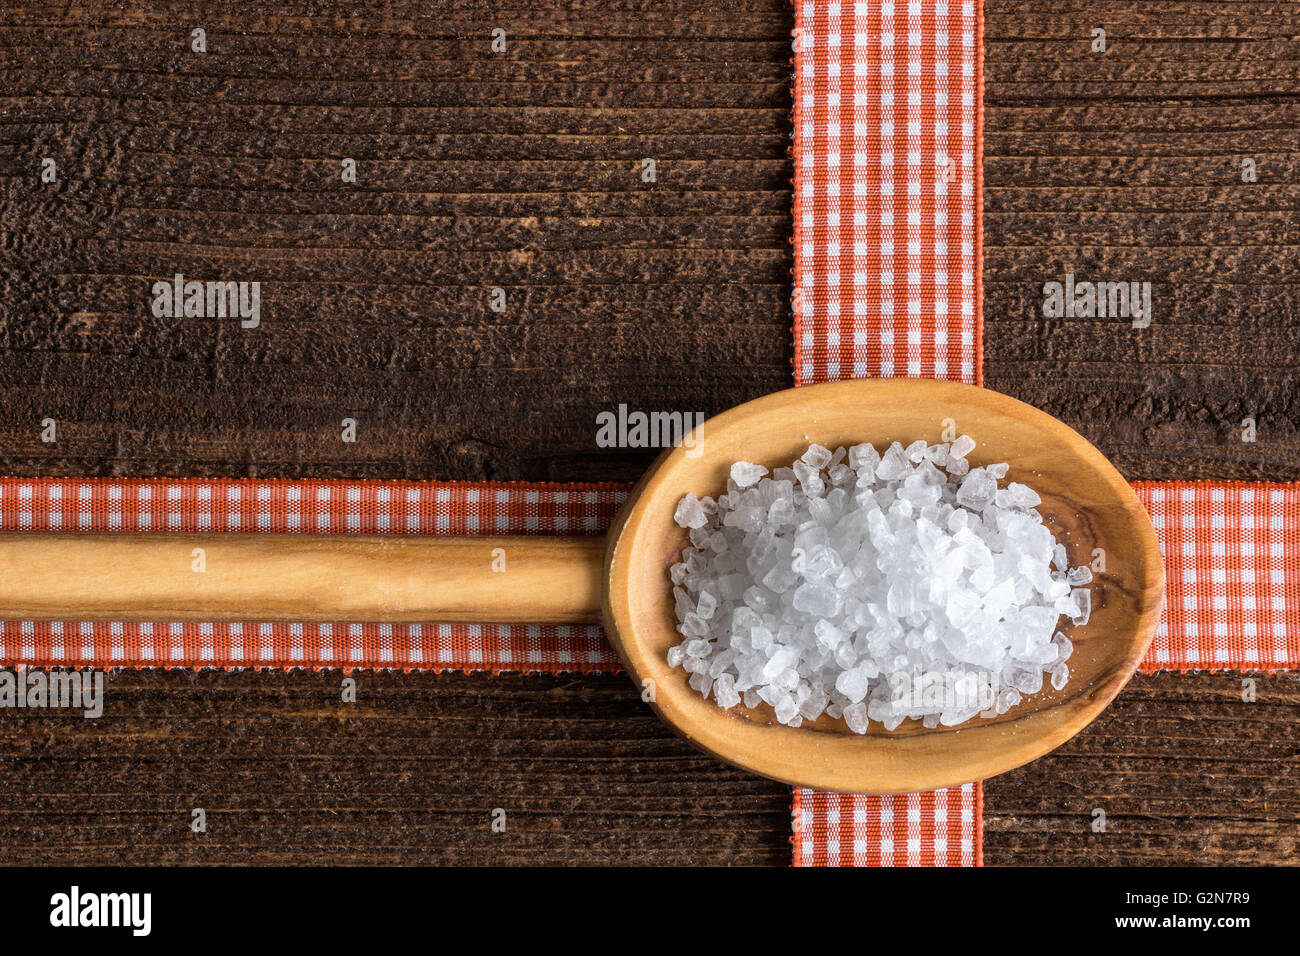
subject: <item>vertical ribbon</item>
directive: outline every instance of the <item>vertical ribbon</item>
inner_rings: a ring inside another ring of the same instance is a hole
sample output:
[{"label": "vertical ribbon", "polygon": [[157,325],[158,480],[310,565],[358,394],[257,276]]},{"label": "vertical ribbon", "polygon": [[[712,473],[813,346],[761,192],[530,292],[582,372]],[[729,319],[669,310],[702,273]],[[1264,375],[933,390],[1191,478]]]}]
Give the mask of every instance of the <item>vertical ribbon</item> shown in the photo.
[{"label": "vertical ribbon", "polygon": [[[975,2],[911,2],[795,0],[794,165],[794,353],[796,385],[854,377],[927,377],[982,383],[981,205],[982,63],[982,6]],[[794,865],[978,865],[982,858],[982,788],[977,783],[935,792],[891,796],[826,794],[796,787],[792,812]]]}]

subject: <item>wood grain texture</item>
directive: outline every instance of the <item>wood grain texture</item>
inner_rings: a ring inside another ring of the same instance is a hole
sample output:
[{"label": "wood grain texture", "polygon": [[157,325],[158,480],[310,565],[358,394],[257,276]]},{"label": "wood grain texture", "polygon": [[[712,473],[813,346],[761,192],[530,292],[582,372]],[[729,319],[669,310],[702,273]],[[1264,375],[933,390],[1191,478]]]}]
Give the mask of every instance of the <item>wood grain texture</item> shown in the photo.
[{"label": "wood grain texture", "polygon": [[[28,712],[0,719],[0,766],[7,784],[0,806],[0,862],[38,864],[244,863],[496,864],[789,864],[789,788],[721,765],[668,734],[623,678],[359,673],[357,703],[341,703],[339,672],[239,673],[122,671],[106,683],[105,717],[90,721],[77,714]],[[206,810],[208,833],[189,830],[193,808]],[[491,831],[495,808],[506,810],[506,833]]]},{"label": "wood grain texture", "polygon": [[[1053,754],[985,783],[985,865],[1295,865],[1300,854],[1300,744],[1300,682],[1295,674],[1172,673],[1138,674],[1096,722]],[[1255,681],[1255,702],[1243,701],[1243,679]],[[1097,808],[1105,812],[1106,832],[1092,831]]]},{"label": "wood grain texture", "polygon": [[[617,405],[712,412],[789,384],[789,5],[780,2],[440,2],[183,4],[179,2],[4,5],[0,25],[0,465],[9,474],[242,475],[633,480],[652,456],[594,447],[594,412]],[[1295,286],[1300,15],[1287,3],[987,0],[985,321],[988,384],[1054,413],[1096,442],[1130,478],[1296,478],[1300,293]],[[695,754],[656,722],[624,677],[363,676],[360,703],[338,704],[339,674],[135,672],[113,676],[106,720],[33,713],[0,717],[0,862],[686,862],[787,864],[788,790]],[[1064,750],[986,784],[987,863],[1294,862],[1300,830],[1297,684],[1287,675],[1260,677],[1257,704],[1240,703],[1240,675],[1137,676],[1102,718]],[[1041,319],[1041,285],[1070,267],[1155,282],[1157,316],[1145,333],[1095,321]],[[216,321],[155,321],[146,310],[149,282],[180,269],[192,277],[263,280],[267,294],[261,336]],[[500,24],[512,39],[507,55],[487,55],[488,31]],[[58,187],[37,184],[41,156],[58,158]],[[209,54],[186,53],[190,26],[208,30]],[[187,832],[192,806],[209,809],[210,834]],[[1244,415],[1258,415],[1259,443],[1236,440]],[[498,805],[509,812],[508,833],[492,835],[487,814]],[[342,187],[340,157],[359,159],[359,183]],[[504,316],[486,308],[492,284],[510,291]],[[1110,53],[1087,51],[1092,26],[1108,29]],[[338,441],[341,417],[358,418],[358,444]],[[57,445],[38,440],[43,417],[61,421]],[[1240,183],[1239,158],[1257,158],[1259,182]],[[1091,834],[1092,807],[1107,809],[1110,832]],[[639,181],[643,157],[658,159],[659,183]]]},{"label": "wood grain texture", "polygon": [[[1296,274],[1300,217],[1300,9],[1291,3],[1213,2],[1098,2],[1071,0],[1046,7],[1031,0],[996,0],[986,5],[985,260],[985,382],[1063,418],[1096,443],[1130,479],[1217,478],[1296,480],[1300,472],[1300,284]],[[1140,331],[1121,319],[1043,319],[1042,283],[1061,279],[1069,268],[1080,278],[1152,282],[1152,327]],[[1258,422],[1258,442],[1241,442],[1241,422],[1248,415]],[[1257,182],[1243,183],[1240,161],[1248,156],[1257,162]],[[1091,30],[1107,30],[1107,52],[1091,52]]]},{"label": "wood grain texture", "polygon": [[[7,5],[0,21],[0,211],[7,237],[0,252],[0,389],[0,468],[11,473],[264,475],[493,479],[634,479],[653,454],[597,448],[595,414],[624,402],[634,408],[712,413],[789,383],[789,10],[784,0],[758,2],[383,3],[365,11],[349,3],[156,3]],[[229,320],[153,318],[149,308],[151,283],[179,272],[191,278],[262,282],[262,326],[248,330]],[[57,447],[39,442],[42,419],[61,422]],[[39,183],[41,158],[57,160],[59,183]],[[190,28],[206,30],[207,54],[190,53]],[[357,183],[341,182],[341,158],[357,160]],[[342,418],[357,420],[357,443],[340,441]],[[505,313],[488,308],[492,287],[508,293]],[[491,53],[491,30],[506,29],[507,52]],[[644,158],[656,161],[656,182],[642,181]]]},{"label": "wood grain texture", "polygon": [[[7,532],[0,535],[0,620],[244,622],[248,621],[417,623],[594,624],[600,621],[604,540],[597,536],[366,535],[185,533],[62,533]],[[502,586],[503,561],[508,552],[509,588]]]}]

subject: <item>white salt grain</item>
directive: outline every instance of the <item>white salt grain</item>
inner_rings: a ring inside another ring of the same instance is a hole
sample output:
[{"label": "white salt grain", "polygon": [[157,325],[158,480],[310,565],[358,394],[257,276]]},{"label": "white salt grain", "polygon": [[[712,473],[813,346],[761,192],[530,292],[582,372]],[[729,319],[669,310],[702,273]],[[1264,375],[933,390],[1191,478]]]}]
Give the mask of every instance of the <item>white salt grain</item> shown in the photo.
[{"label": "white salt grain", "polygon": [[714,686],[715,702],[724,709],[729,709],[739,703],[741,699],[735,688],[734,676],[724,673],[716,679]]},{"label": "white salt grain", "polygon": [[1056,628],[1063,613],[1078,627],[1090,618],[1092,572],[1085,566],[1069,568],[1067,555],[1035,509],[1042,500],[1029,486],[1013,482],[999,487],[1009,468],[1004,462],[975,468],[965,459],[977,443],[965,435],[950,444],[894,443],[882,453],[869,443],[833,450],[814,444],[791,467],[772,470],[745,461],[732,465],[727,493],[717,500],[685,495],[673,518],[690,531],[691,545],[670,569],[678,627],[685,640],[668,651],[667,664],[687,670],[691,687],[723,708],[771,706],[779,722],[791,726],[826,715],[863,734],[874,719],[891,731],[910,718],[930,727],[958,725],[983,711],[1003,714],[1043,688],[1045,674],[1055,690],[1065,687],[1073,644]]},{"label": "white salt grain", "polygon": [[763,477],[768,474],[768,469],[762,466],[747,462],[736,462],[731,466],[730,476],[739,488],[747,488],[755,484]]},{"label": "white salt grain", "polygon": [[1069,672],[1068,665],[1063,661],[1058,663],[1051,669],[1050,676],[1050,682],[1052,687],[1058,691],[1064,688],[1068,680]]},{"label": "white salt grain", "polygon": [[964,458],[972,451],[976,448],[976,443],[970,436],[962,435],[957,438],[951,445],[948,450],[949,459],[959,459]]},{"label": "white salt grain", "polygon": [[812,444],[802,457],[802,462],[813,469],[820,470],[829,466],[833,460],[834,454],[831,450],[816,444]]},{"label": "white salt grain", "polygon": [[707,517],[700,503],[694,494],[688,494],[680,500],[674,515],[674,519],[679,526],[692,529],[704,527],[707,522]]}]

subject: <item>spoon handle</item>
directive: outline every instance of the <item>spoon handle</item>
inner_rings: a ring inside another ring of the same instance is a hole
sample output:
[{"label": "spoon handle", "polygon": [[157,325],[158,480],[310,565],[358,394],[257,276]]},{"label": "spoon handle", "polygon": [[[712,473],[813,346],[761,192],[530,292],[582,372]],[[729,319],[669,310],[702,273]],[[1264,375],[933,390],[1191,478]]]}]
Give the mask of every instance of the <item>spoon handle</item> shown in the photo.
[{"label": "spoon handle", "polygon": [[158,533],[68,533],[0,532],[0,619],[19,620],[444,622],[570,624],[594,622],[600,619],[604,539],[600,537],[525,537]]}]

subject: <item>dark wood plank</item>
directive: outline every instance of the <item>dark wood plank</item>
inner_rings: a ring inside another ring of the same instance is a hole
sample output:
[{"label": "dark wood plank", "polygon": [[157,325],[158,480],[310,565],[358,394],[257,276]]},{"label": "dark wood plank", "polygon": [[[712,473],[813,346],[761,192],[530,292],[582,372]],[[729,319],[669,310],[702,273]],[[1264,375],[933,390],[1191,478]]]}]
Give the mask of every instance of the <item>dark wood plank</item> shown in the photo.
[{"label": "dark wood plank", "polygon": [[[1295,862],[1300,831],[1300,764],[1295,743],[1300,726],[1300,683],[1293,674],[1174,673],[1139,674],[1095,723],[1052,754],[985,783],[985,860],[987,865],[1275,865]],[[1244,700],[1244,680],[1254,681],[1254,702]],[[1099,808],[1104,814],[1104,832],[1093,831]]]},{"label": "dark wood plank", "polygon": [[[419,477],[478,479],[636,479],[653,454],[597,448],[595,414],[618,406],[711,413],[787,384],[790,364],[789,9],[787,3],[387,3],[367,14],[346,3],[182,4],[19,6],[0,18],[0,67],[6,79],[0,125],[0,207],[7,239],[1,251],[0,469],[12,473]],[[252,330],[223,320],[154,318],[149,308],[151,282],[181,272],[191,278],[262,281],[262,326]],[[61,422],[57,445],[41,444],[38,424],[48,416]],[[38,182],[39,161],[48,155],[60,165],[57,185]],[[206,30],[207,54],[189,51],[190,28]],[[358,182],[341,182],[341,158],[358,161]],[[342,418],[358,421],[356,444],[340,441]],[[488,308],[491,287],[507,290],[505,313]],[[493,28],[506,29],[507,52],[490,52]],[[656,182],[642,181],[642,159],[656,161]]]},{"label": "dark wood plank", "polygon": [[[94,721],[63,712],[27,712],[0,720],[0,766],[8,783],[0,808],[0,863],[52,864],[225,863],[533,864],[540,863],[780,865],[789,863],[789,789],[719,764],[668,734],[623,677],[357,673],[357,703],[342,703],[340,672],[243,673],[122,671],[106,683],[104,716]],[[193,809],[205,810],[207,833],[190,831]],[[493,832],[492,813],[504,809],[506,832]]]},{"label": "dark wood plank", "polygon": [[[710,412],[789,383],[789,5],[785,2],[591,0],[518,4],[447,2],[184,4],[7,5],[0,26],[0,466],[11,474],[162,474],[631,480],[650,456],[595,448],[594,413],[617,405]],[[1300,295],[1295,288],[1298,14],[1286,3],[989,0],[987,53],[985,333],[988,383],[1074,422],[1133,478],[1296,478]],[[158,671],[115,674],[104,720],[31,713],[0,719],[0,755],[10,783],[0,801],[0,862],[562,862],[783,864],[789,861],[788,791],[698,756],[655,723],[623,677],[362,674],[360,702],[340,704],[338,672],[215,674]],[[986,784],[986,857],[989,863],[1287,862],[1300,836],[1296,683],[1288,676],[1259,677],[1258,703],[1240,702],[1240,674],[1140,675],[1099,722],[1056,754]],[[1146,332],[1094,320],[1043,320],[1040,289],[1066,269],[1155,282],[1157,318]],[[262,280],[266,293],[262,329],[151,317],[148,284],[179,269],[194,277]],[[59,160],[60,184],[40,187],[36,165],[47,154]],[[186,53],[190,26],[208,30],[209,54]],[[1242,445],[1236,423],[1256,414],[1260,441]],[[360,160],[358,184],[338,182],[340,157]],[[508,29],[507,54],[485,52],[492,26]],[[511,293],[504,316],[486,308],[491,285]],[[38,441],[42,417],[61,421],[57,446]],[[1087,51],[1092,26],[1108,29],[1110,53]],[[187,831],[192,807],[209,810],[209,834]],[[343,416],[361,423],[356,446],[337,440]],[[1240,156],[1258,159],[1259,182],[1240,183]],[[659,182],[640,182],[641,158],[657,159]],[[507,809],[507,834],[491,833],[488,812]],[[1092,808],[1107,810],[1108,833],[1091,833]]]},{"label": "dark wood plank", "polygon": [[[1296,6],[1284,3],[1069,2],[1046,8],[1029,0],[996,0],[986,6],[985,257],[985,384],[1048,410],[1080,429],[1131,479],[1220,478],[1296,480],[1300,474],[1300,292],[1295,272],[1300,221],[1299,47]],[[1139,330],[1123,319],[1043,318],[1042,283],[1062,279],[1068,269],[1081,278],[1152,282],[1152,327]],[[1257,421],[1258,441],[1244,444],[1240,422],[1249,415]],[[1107,30],[1107,52],[1093,53],[1090,46],[1094,26]],[[1257,182],[1244,183],[1239,160],[1256,159]]]}]

